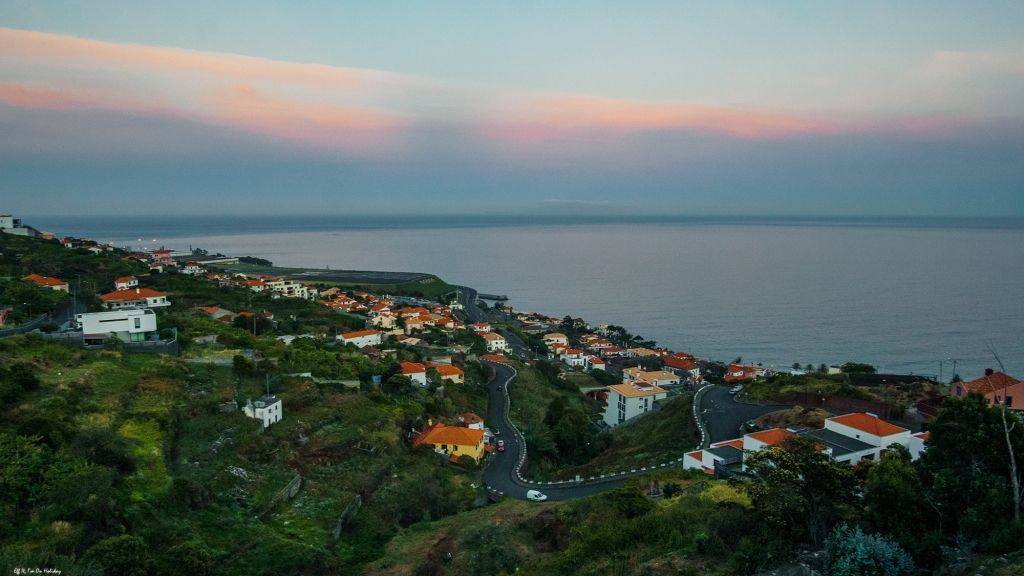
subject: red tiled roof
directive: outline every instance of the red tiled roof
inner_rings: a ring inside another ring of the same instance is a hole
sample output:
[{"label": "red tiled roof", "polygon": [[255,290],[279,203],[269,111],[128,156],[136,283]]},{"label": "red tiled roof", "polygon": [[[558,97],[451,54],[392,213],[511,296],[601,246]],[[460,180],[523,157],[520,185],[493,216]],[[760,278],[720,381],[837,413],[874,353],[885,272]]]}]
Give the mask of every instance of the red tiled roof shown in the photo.
[{"label": "red tiled roof", "polygon": [[698,450],[699,451],[695,451],[688,453],[686,453],[686,456],[689,456],[699,461],[702,461],[702,451]]},{"label": "red tiled roof", "polygon": [[126,277],[122,277],[115,280],[115,283],[127,283],[133,281],[138,281],[136,280],[138,279],[133,276],[130,276]]},{"label": "red tiled roof", "polygon": [[688,359],[677,357],[679,356],[663,356],[663,361],[666,366],[683,370],[692,370],[698,368],[697,364]]},{"label": "red tiled roof", "polygon": [[165,297],[166,293],[160,292],[147,288],[129,288],[98,296],[100,299],[106,302],[121,301],[134,301],[149,298]]},{"label": "red tiled roof", "polygon": [[402,373],[406,375],[410,374],[419,373],[423,373],[426,371],[426,367],[423,364],[407,362],[401,363]]},{"label": "red tiled roof", "polygon": [[67,283],[56,278],[43,276],[36,274],[31,274],[21,279],[24,281],[31,281],[43,286],[58,286],[67,284]]},{"label": "red tiled roof", "polygon": [[480,359],[483,360],[500,363],[508,363],[508,359],[505,355],[491,354],[480,356]]},{"label": "red tiled roof", "polygon": [[350,339],[358,338],[372,335],[378,333],[373,330],[363,330],[361,331],[351,332],[342,334],[342,338],[347,340]]},{"label": "red tiled roof", "polygon": [[742,451],[743,449],[743,439],[737,439],[735,440],[725,441],[712,445],[716,447],[730,446]]},{"label": "red tiled roof", "polygon": [[924,441],[925,441],[929,440],[930,436],[930,432],[921,432],[923,433],[914,434],[914,436]]},{"label": "red tiled roof", "polygon": [[474,413],[468,412],[461,416],[462,422],[468,425],[478,423],[482,423],[483,419]]},{"label": "red tiled roof", "polygon": [[854,413],[846,415],[830,418],[828,420],[871,434],[881,437],[883,437],[908,431],[907,430],[884,421],[874,416],[862,413]]},{"label": "red tiled roof", "polygon": [[429,431],[426,431],[419,443],[439,444],[469,446],[476,446],[482,441],[484,434],[484,430],[453,426],[448,426],[438,423],[433,426]]},{"label": "red tiled roof", "polygon": [[790,437],[794,437],[797,435],[784,429],[776,428],[750,434],[749,436],[759,441],[769,445],[775,445],[780,443]]},{"label": "red tiled roof", "polygon": [[1013,378],[1002,372],[997,371],[992,374],[967,382],[958,383],[958,385],[963,387],[970,391],[975,391],[985,394],[987,394],[1013,386],[1021,382]]},{"label": "red tiled roof", "polygon": [[464,375],[464,372],[460,369],[456,367],[448,365],[438,365],[436,368],[441,376],[447,376]]}]

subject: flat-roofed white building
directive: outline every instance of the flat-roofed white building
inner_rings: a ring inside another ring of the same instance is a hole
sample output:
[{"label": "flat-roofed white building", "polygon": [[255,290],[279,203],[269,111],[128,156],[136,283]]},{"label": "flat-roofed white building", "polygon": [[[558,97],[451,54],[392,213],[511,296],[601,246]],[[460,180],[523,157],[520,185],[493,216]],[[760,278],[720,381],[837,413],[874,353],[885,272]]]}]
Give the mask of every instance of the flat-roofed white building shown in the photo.
[{"label": "flat-roofed white building", "polygon": [[101,336],[105,338],[113,334],[123,341],[130,342],[146,341],[157,329],[157,322],[155,313],[149,309],[125,309],[113,311],[77,314],[76,320],[86,338]]},{"label": "flat-roofed white building", "polygon": [[655,401],[667,397],[667,391],[657,386],[644,382],[634,382],[608,386],[609,394],[603,420],[612,428],[634,417],[645,413],[651,410]]}]

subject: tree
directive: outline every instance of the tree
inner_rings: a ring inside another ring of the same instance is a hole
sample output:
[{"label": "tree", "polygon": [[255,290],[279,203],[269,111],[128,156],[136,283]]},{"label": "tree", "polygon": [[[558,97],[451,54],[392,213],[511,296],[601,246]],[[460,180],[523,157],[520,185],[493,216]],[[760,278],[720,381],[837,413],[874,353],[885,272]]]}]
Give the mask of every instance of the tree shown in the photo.
[{"label": "tree", "polygon": [[111,576],[143,576],[149,574],[150,561],[147,547],[144,541],[139,537],[126,534],[105,539],[94,546],[88,551],[88,556],[95,560],[105,568],[105,574]]},{"label": "tree", "polygon": [[876,373],[875,367],[868,364],[848,362],[841,366],[842,373],[852,374],[850,373],[859,374],[872,374]]},{"label": "tree", "polygon": [[835,576],[897,576],[914,574],[916,570],[913,560],[899,545],[884,536],[864,534],[859,527],[853,528],[844,525],[836,528],[825,542],[825,573]]},{"label": "tree", "polygon": [[800,438],[790,438],[781,445],[772,447],[751,456],[747,461],[748,468],[755,474],[756,479],[748,490],[756,507],[768,522],[797,540],[805,533],[815,545],[820,545],[838,522],[843,519],[853,501],[856,484],[852,468],[846,464],[838,463],[818,449],[816,441]]},{"label": "tree", "polygon": [[799,364],[801,363],[796,362],[791,366],[794,371],[800,370],[801,365]]},{"label": "tree", "polygon": [[560,395],[554,398],[549,404],[543,421],[549,428],[554,428],[562,418],[564,414],[566,406],[563,397]]},{"label": "tree", "polygon": [[243,377],[251,376],[255,374],[255,369],[253,363],[244,356],[237,353],[233,358],[232,364],[234,376]]},{"label": "tree", "polygon": [[909,451],[901,445],[894,444],[889,446],[878,464],[870,467],[865,484],[863,500],[868,518],[879,531],[891,535],[904,544],[915,544],[921,541],[923,534],[929,531],[928,513],[930,508],[924,497],[923,486],[918,472],[912,463]]},{"label": "tree", "polygon": [[973,538],[981,537],[999,524],[1012,518],[1014,509],[1011,479],[1012,470],[1007,452],[1007,433],[1014,448],[1014,456],[1018,461],[1023,455],[1021,449],[1024,444],[1024,431],[1017,414],[1006,414],[1007,422],[1015,424],[1004,429],[1001,410],[990,407],[981,393],[971,392],[965,398],[949,397],[940,406],[938,416],[927,424],[930,435],[927,448],[920,460],[922,475],[930,505],[939,513],[940,524],[947,536],[965,530]]},{"label": "tree", "polygon": [[828,368],[825,363],[821,363],[818,367],[818,372],[822,374],[826,374],[828,372]]}]

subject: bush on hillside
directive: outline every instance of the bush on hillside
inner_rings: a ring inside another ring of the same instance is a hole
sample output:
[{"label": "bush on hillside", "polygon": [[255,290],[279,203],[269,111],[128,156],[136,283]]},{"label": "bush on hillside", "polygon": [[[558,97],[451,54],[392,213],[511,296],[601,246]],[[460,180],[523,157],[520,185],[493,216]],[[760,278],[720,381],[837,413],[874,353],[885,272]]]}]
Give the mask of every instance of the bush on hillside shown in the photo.
[{"label": "bush on hillside", "polygon": [[912,558],[894,541],[885,536],[864,534],[859,527],[852,528],[842,524],[834,530],[825,543],[825,573],[835,576],[868,576],[872,575],[897,576],[913,574],[916,569]]}]

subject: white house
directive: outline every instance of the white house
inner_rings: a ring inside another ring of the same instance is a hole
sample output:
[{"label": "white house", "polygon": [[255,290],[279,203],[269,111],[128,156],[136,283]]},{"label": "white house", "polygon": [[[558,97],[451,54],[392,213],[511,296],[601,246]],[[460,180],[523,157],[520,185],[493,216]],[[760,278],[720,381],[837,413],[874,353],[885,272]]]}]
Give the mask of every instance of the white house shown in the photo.
[{"label": "white house", "polygon": [[459,416],[458,419],[459,423],[466,427],[471,429],[484,430],[484,423],[483,419],[471,411]]},{"label": "white house", "polygon": [[138,286],[139,282],[137,278],[133,276],[126,277],[122,277],[115,280],[115,290],[125,290],[134,288]]},{"label": "white house", "polygon": [[282,403],[280,399],[272,395],[264,395],[255,401],[249,400],[243,410],[246,416],[260,420],[264,428],[281,420],[282,416]]},{"label": "white house", "polygon": [[642,382],[635,382],[608,386],[609,394],[603,420],[612,428],[631,418],[647,412],[651,410],[655,401],[667,397],[667,391],[657,386]]},{"label": "white house", "polygon": [[125,309],[114,311],[77,314],[76,320],[84,335],[97,337],[101,335],[105,337],[113,334],[123,341],[130,342],[145,341],[157,331],[157,322],[155,313],[148,309]]},{"label": "white house", "polygon": [[546,345],[550,346],[554,344],[559,344],[568,345],[568,338],[564,334],[558,333],[551,333],[543,336],[543,340]]},{"label": "white house", "polygon": [[374,346],[379,345],[382,341],[382,334],[374,330],[363,330],[339,335],[336,338],[344,344],[352,343],[361,349],[364,346]]},{"label": "white house", "polygon": [[422,386],[427,386],[428,384],[426,373],[426,367],[422,364],[418,363],[405,362],[401,363],[402,375],[409,377],[413,382]]},{"label": "white house", "polygon": [[159,292],[148,288],[141,288],[137,287],[133,289],[117,290],[117,291],[99,296],[105,307],[109,309],[116,310],[127,308],[152,308],[170,306],[171,304],[166,297],[166,293]]},{"label": "white house", "polygon": [[488,323],[476,323],[471,326],[473,330],[479,333],[488,333],[492,332],[492,326]]},{"label": "white house", "polygon": [[480,334],[485,339],[488,352],[497,352],[507,350],[507,340],[498,334],[490,332]]},{"label": "white house", "polygon": [[726,466],[743,461],[743,439],[737,439],[713,444],[707,449],[694,451],[683,455],[683,469],[699,469],[708,474],[713,474],[716,462]]},{"label": "white house", "polygon": [[884,421],[873,414],[861,413],[854,413],[825,419],[824,429],[832,431],[852,439],[858,440],[870,446],[870,450],[866,449],[860,450],[869,453],[871,459],[879,459],[883,450],[891,444],[899,444],[909,449],[911,437],[911,431]]},{"label": "white house", "polygon": [[586,360],[586,371],[601,370],[606,370],[606,363],[600,358],[596,356],[589,356]]},{"label": "white house", "polygon": [[571,367],[581,366],[582,367],[586,365],[586,356],[583,350],[570,348],[564,351],[561,355],[561,360]]},{"label": "white house", "polygon": [[182,270],[181,272],[185,274],[192,275],[198,275],[206,273],[206,269],[202,267],[202,266],[195,262],[188,262]]}]

